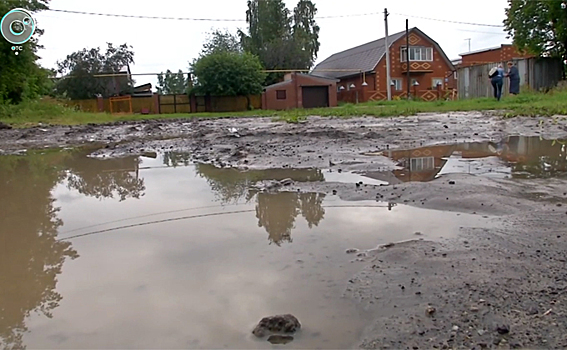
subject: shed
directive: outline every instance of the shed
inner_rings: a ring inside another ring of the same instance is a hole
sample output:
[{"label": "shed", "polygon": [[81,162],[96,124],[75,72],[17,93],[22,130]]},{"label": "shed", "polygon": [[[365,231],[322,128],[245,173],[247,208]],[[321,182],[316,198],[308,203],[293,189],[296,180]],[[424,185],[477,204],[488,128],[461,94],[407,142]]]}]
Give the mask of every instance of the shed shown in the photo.
[{"label": "shed", "polygon": [[291,73],[286,75],[282,82],[265,87],[262,96],[262,108],[268,110],[284,110],[298,108],[310,108],[333,107],[337,107],[337,90],[336,85],[338,81],[337,79],[297,73]]}]

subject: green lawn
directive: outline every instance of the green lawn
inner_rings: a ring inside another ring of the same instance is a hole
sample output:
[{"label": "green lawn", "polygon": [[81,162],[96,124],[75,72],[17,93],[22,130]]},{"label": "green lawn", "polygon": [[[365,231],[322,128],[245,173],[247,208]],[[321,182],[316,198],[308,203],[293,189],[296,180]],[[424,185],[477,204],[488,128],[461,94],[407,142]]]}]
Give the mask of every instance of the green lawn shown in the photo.
[{"label": "green lawn", "polygon": [[297,122],[312,115],[332,117],[371,116],[381,117],[414,115],[420,113],[497,110],[504,116],[508,117],[521,116],[544,116],[567,115],[567,89],[552,91],[546,94],[540,93],[525,93],[521,95],[508,97],[499,102],[492,99],[480,99],[430,102],[401,100],[397,101],[370,102],[358,104],[345,104],[338,107],[305,110],[301,109],[286,111],[273,111],[259,110],[243,112],[146,115],[112,115],[105,113],[90,113],[78,112],[51,102],[28,102],[13,106],[0,105],[0,121],[15,127],[27,127],[38,123],[64,125],[71,125],[148,119],[189,118],[199,117],[204,118],[236,117],[255,116],[275,117],[292,122]]}]

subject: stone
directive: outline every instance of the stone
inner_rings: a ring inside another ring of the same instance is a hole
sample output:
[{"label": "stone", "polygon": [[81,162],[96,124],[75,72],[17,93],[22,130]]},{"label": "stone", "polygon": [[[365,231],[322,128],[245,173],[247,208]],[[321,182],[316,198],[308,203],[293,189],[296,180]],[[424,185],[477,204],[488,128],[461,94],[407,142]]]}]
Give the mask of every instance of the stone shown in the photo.
[{"label": "stone", "polygon": [[430,306],[428,306],[426,310],[426,315],[428,316],[432,316],[436,311],[436,309],[434,307]]},{"label": "stone", "polygon": [[12,129],[12,126],[9,125],[2,122],[0,122],[0,130],[5,129],[7,130]]},{"label": "stone", "polygon": [[284,315],[280,315],[262,318],[258,324],[252,332],[255,336],[261,338],[267,335],[289,334],[294,333],[301,328],[301,325],[296,317],[290,314],[286,314]]},{"label": "stone", "polygon": [[499,325],[496,330],[498,333],[502,335],[507,334],[511,331],[510,330],[509,326],[505,325]]}]

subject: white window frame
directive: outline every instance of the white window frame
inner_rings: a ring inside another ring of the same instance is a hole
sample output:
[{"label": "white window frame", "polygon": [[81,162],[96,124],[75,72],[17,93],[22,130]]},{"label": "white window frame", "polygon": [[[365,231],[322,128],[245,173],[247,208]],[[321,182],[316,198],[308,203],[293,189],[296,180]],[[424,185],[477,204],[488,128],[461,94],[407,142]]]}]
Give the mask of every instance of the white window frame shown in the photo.
[{"label": "white window frame", "polygon": [[[433,47],[417,46],[410,46],[410,61],[415,62],[433,62]],[[407,58],[404,54],[406,51],[406,47],[402,46],[400,50],[400,62],[407,62]]]},{"label": "white window frame", "polygon": [[433,170],[435,169],[435,158],[433,157],[421,157],[417,158],[411,158],[410,161],[410,171],[416,171],[414,172]]},{"label": "white window frame", "polygon": [[441,82],[441,88],[443,88],[445,84],[444,79],[442,78],[432,78],[432,88],[437,89],[437,82]]},{"label": "white window frame", "polygon": [[402,91],[403,89],[403,83],[402,79],[396,78],[392,79],[392,81],[393,83],[394,81],[394,90],[397,91]]}]

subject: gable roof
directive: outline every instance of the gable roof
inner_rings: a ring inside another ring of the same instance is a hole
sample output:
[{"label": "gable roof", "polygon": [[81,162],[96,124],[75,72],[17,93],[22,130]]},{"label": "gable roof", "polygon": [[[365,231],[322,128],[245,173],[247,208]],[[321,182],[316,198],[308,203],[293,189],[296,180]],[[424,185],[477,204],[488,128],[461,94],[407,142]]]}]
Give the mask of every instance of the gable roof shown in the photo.
[{"label": "gable roof", "polygon": [[[380,61],[385,55],[386,50],[385,45],[385,38],[382,38],[338,53],[337,53],[324,60],[314,68],[311,74],[332,78],[340,78],[355,75],[361,72],[372,72]],[[438,44],[428,36],[416,27],[409,29],[409,33],[416,32],[432,43],[445,61],[454,70],[454,66]],[[405,38],[406,34],[405,30],[388,36],[388,44],[390,46],[399,40]]]},{"label": "gable roof", "polygon": [[[318,82],[325,85],[329,84],[329,81],[336,82],[340,81],[339,80],[331,77],[326,77],[313,74],[309,74],[297,73],[297,76],[303,76],[307,77],[313,81]],[[293,78],[292,80],[286,80],[267,86],[264,87],[264,91],[267,89],[271,89],[277,87],[283,86],[292,82],[293,82]]]}]

